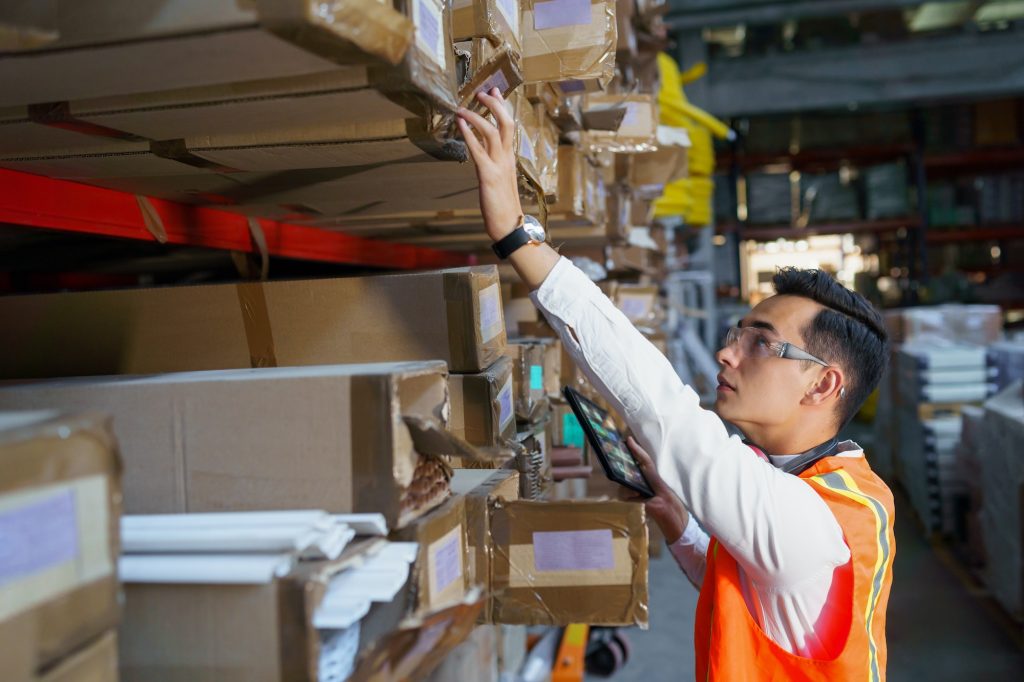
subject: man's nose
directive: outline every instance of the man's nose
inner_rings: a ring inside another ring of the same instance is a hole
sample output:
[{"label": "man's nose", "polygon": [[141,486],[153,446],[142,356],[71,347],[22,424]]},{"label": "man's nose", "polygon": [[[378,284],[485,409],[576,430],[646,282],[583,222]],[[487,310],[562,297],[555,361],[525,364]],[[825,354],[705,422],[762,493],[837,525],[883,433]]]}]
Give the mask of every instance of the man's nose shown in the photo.
[{"label": "man's nose", "polygon": [[732,367],[736,367],[738,358],[735,349],[735,345],[726,345],[715,354],[716,361],[721,365],[726,365]]}]

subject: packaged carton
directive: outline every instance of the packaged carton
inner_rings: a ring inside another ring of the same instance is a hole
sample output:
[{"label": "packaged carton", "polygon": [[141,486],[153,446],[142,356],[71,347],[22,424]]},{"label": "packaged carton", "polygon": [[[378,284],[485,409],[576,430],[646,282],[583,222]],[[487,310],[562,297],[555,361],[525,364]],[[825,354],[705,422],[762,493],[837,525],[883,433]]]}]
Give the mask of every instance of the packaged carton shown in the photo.
[{"label": "packaged carton", "polygon": [[498,46],[505,44],[517,52],[521,52],[521,12],[519,0],[452,0],[453,37],[457,41],[481,37]]},{"label": "packaged carton", "polygon": [[4,578],[0,585],[0,666],[5,680],[36,682],[44,669],[50,669],[117,625],[119,614],[119,591],[117,573],[121,503],[121,464],[108,418],[89,413],[23,412],[0,412],[0,526],[3,530]]},{"label": "packaged carton", "polygon": [[[480,372],[503,355],[505,336],[497,270],[491,266],[374,277],[270,282],[3,297],[0,301],[0,343],[6,351],[0,359],[0,378],[21,379],[60,376],[166,372],[193,370],[431,359],[445,360],[453,372]],[[68,344],[65,329],[75,329],[75,344]]]},{"label": "packaged carton", "polygon": [[620,285],[616,290],[613,300],[615,304],[626,316],[634,324],[650,323],[656,316],[656,307],[658,299],[658,287],[652,286]]},{"label": "packaged carton", "polygon": [[466,499],[460,495],[455,495],[441,506],[393,534],[395,540],[418,543],[419,548],[411,579],[411,611],[415,613],[425,613],[449,606],[462,600],[468,589],[473,585],[472,574],[469,570],[469,549],[467,544]]},{"label": "packaged carton", "polygon": [[657,149],[658,109],[655,95],[623,95],[602,93],[586,95],[583,99],[583,114],[585,122],[596,114],[608,114],[625,110],[622,114],[621,123],[609,130],[599,129],[588,129],[584,138],[583,146],[591,151],[610,151],[622,153],[648,152]]},{"label": "packaged carton", "polygon": [[539,181],[539,189],[551,202],[556,198],[558,189],[558,161],[559,129],[547,114],[543,104],[534,104],[535,115],[539,125],[537,144],[537,170]]},{"label": "packaged carton", "polygon": [[513,376],[513,361],[504,356],[483,372],[472,374],[449,374],[449,387],[451,410],[449,429],[452,433],[473,445],[488,447],[500,446],[515,438],[515,422]]},{"label": "packaged carton", "polygon": [[116,631],[111,630],[104,634],[81,649],[63,659],[39,678],[33,678],[32,682],[115,682],[119,680]]},{"label": "packaged carton", "polygon": [[557,201],[549,207],[549,215],[567,224],[604,225],[605,210],[604,185],[599,171],[579,148],[571,145],[560,145],[558,149],[558,182]]},{"label": "packaged carton", "polygon": [[513,388],[515,395],[515,413],[517,420],[528,423],[539,421],[547,407],[547,393],[545,389],[544,361],[545,357],[545,344],[540,340],[524,340],[511,341],[506,348],[506,355],[513,360]]},{"label": "packaged carton", "polygon": [[439,461],[445,454],[460,454],[454,441],[437,440],[444,431],[439,425],[448,410],[446,368],[440,360],[427,362],[214,371],[131,377],[82,378],[13,385],[0,389],[0,408],[55,406],[65,409],[91,408],[114,415],[126,463],[124,505],[129,513],[160,513],[321,508],[335,513],[380,512],[392,528],[406,524],[445,499],[448,494],[446,467]]},{"label": "packaged carton", "polygon": [[616,38],[615,0],[524,0],[522,13],[523,67],[527,83],[550,82],[565,95],[569,96],[601,90],[614,76]]},{"label": "packaged carton", "polygon": [[472,584],[488,585],[492,558],[488,538],[490,524],[489,503],[495,500],[519,500],[519,472],[507,469],[487,470],[458,469],[454,471],[451,484],[453,492],[465,498],[467,538],[469,549],[468,573]]},{"label": "packaged carton", "polygon": [[[39,49],[21,53],[0,63],[0,80],[7,85],[0,97],[0,107],[100,97],[273,78],[295,77],[329,70],[339,65],[377,60],[392,65],[399,64],[412,47],[440,56],[451,42],[440,3],[419,5],[415,13],[373,0],[355,0],[328,5],[312,0],[260,0],[240,4],[231,0],[184,0],[169,7],[161,0],[105,0],[91,3],[62,3],[53,28],[59,36]],[[419,25],[433,29],[416,31],[408,16],[428,15],[434,20]]]},{"label": "packaged carton", "polygon": [[500,623],[562,625],[581,622],[596,625],[647,625],[648,619],[647,568],[648,564],[647,529],[642,505],[615,501],[574,501],[552,502],[513,501],[492,503],[490,537],[493,544],[491,621]]}]

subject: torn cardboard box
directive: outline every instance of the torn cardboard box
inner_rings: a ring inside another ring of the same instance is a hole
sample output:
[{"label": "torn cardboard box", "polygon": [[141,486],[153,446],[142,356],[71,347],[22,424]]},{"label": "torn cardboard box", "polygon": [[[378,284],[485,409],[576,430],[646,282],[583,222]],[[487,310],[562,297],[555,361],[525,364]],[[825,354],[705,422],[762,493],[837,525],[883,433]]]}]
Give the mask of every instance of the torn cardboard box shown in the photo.
[{"label": "torn cardboard box", "polygon": [[[382,512],[391,528],[406,524],[446,499],[449,472],[443,462],[444,454],[464,454],[464,447],[441,427],[448,411],[446,371],[443,361],[422,362],[231,370],[130,377],[81,378],[13,385],[0,389],[0,407],[58,406],[67,409],[93,408],[114,415],[126,463],[124,504],[129,513],[145,513],[323,508],[333,513]],[[451,445],[447,453],[439,453],[438,433],[446,435]],[[429,423],[439,427],[421,437]]]},{"label": "torn cardboard box", "polygon": [[441,506],[391,535],[395,541],[416,542],[419,548],[411,580],[410,613],[424,613],[434,611],[460,601],[473,584],[472,575],[468,569],[469,555],[466,533],[466,504],[463,496],[455,495]]},{"label": "torn cardboard box", "polygon": [[449,427],[452,433],[473,445],[489,447],[502,446],[515,438],[515,421],[513,379],[513,361],[504,356],[483,372],[471,374],[449,374],[449,389],[451,404],[451,415]]},{"label": "torn cardboard box", "polygon": [[551,82],[565,95],[569,96],[602,89],[614,75],[616,39],[615,0],[525,0],[523,4],[523,68],[527,83]]},{"label": "torn cardboard box", "polygon": [[314,0],[258,0],[242,3],[231,0],[184,0],[169,6],[162,0],[106,0],[88,3],[61,3],[55,27],[59,37],[38,49],[10,55],[0,63],[0,82],[7,84],[0,96],[0,106],[23,105],[154,91],[154,83],[162,90],[273,78],[295,77],[329,70],[339,65],[377,60],[397,65],[413,45],[440,58],[451,43],[441,5],[425,0],[414,16],[429,15],[431,30],[417,32],[407,15],[390,4],[371,0],[348,0],[342,3],[324,3]]},{"label": "torn cardboard box", "polygon": [[[0,297],[0,345],[6,350],[0,359],[0,378],[21,379],[61,376],[167,372],[193,370],[432,359],[445,360],[453,372],[480,372],[504,355],[505,335],[497,271],[494,265],[419,273],[357,278],[288,281]],[[68,344],[64,329],[75,328],[75,344]]]},{"label": "torn cardboard box", "polygon": [[[490,94],[492,89],[497,88],[505,99],[510,99],[511,94],[524,82],[518,55],[505,46],[495,51],[486,50],[487,54],[479,54],[475,50],[472,68],[472,74],[468,83],[459,90],[460,106],[468,108],[482,115],[487,115],[486,107],[477,99],[477,94],[483,92]],[[476,40],[474,46],[482,45],[485,41]]]},{"label": "torn cardboard box", "polygon": [[563,625],[571,623],[588,623],[594,625],[648,625],[648,590],[647,586],[648,542],[643,505],[616,501],[500,502],[491,503],[490,535],[493,555],[491,579],[493,598],[489,605],[491,621],[501,623]]},{"label": "torn cardboard box", "polygon": [[611,151],[621,153],[634,153],[654,151],[657,147],[658,111],[655,95],[615,95],[614,94],[587,94],[583,99],[583,110],[584,122],[595,115],[625,110],[620,124],[611,130],[601,129],[588,129],[583,139],[583,146],[590,151]]},{"label": "torn cardboard box", "polygon": [[454,40],[459,41],[475,38],[485,38],[496,46],[506,45],[518,54],[521,50],[521,12],[519,0],[452,0],[452,19]]},{"label": "torn cardboard box", "polygon": [[[0,666],[5,680],[36,681],[39,674],[117,625],[120,610],[116,563],[119,550],[119,528],[121,509],[121,464],[108,418],[89,413],[23,412],[0,412],[0,526],[3,530],[4,577],[0,584]],[[18,402],[19,411],[30,408]]]},{"label": "torn cardboard box", "polygon": [[489,582],[491,556],[488,536],[490,524],[489,503],[495,500],[519,500],[519,475],[517,471],[504,469],[492,470],[474,470],[460,469],[453,472],[452,485],[453,494],[461,495],[465,497],[467,538],[469,550],[468,572],[472,583],[487,586]]}]

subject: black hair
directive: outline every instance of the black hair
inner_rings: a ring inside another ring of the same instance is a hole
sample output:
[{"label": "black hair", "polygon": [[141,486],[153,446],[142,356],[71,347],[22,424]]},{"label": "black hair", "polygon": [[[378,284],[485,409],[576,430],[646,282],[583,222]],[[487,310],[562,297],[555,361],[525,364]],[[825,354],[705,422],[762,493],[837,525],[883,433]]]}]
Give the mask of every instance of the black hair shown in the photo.
[{"label": "black hair", "polygon": [[802,331],[808,352],[830,363],[837,364],[845,370],[845,397],[839,402],[838,421],[840,429],[846,425],[879,383],[888,362],[888,336],[880,313],[861,295],[848,289],[821,269],[781,268],[774,276],[772,282],[777,294],[805,297],[825,306]]}]

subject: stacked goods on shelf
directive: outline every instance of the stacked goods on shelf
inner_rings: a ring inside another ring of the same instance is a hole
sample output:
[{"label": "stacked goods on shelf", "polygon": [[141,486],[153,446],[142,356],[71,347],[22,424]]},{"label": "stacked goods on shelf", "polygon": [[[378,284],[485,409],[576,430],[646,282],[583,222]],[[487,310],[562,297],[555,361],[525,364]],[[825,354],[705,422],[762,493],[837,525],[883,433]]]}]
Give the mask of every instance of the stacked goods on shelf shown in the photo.
[{"label": "stacked goods on shelf", "polygon": [[560,374],[561,344],[556,338],[524,338],[509,341],[506,352],[513,362],[514,408],[518,433],[516,438],[518,442],[515,464],[520,474],[520,496],[525,499],[537,500],[547,496],[553,482],[551,468],[551,409],[549,393],[557,392],[556,379]]},{"label": "stacked goods on shelf", "polygon": [[994,391],[993,374],[987,365],[984,347],[949,343],[942,344],[913,341],[903,344],[896,357],[898,451],[895,455],[899,478],[903,482],[918,517],[928,531],[956,534],[967,490],[958,470],[954,449],[961,436],[960,410],[964,404],[981,402]]},{"label": "stacked goods on shelf", "polygon": [[[483,372],[502,356],[506,341],[497,271],[492,265],[420,273],[354,278],[284,281],[3,297],[0,301],[0,317],[7,321],[0,329],[0,342],[7,351],[0,361],[0,378],[11,379],[87,375],[437,359],[445,360],[453,372]],[[75,329],[76,344],[67,344],[65,331],[53,321],[62,320]]]},{"label": "stacked goods on shelf", "polygon": [[981,449],[982,433],[984,426],[984,408],[972,405],[966,405],[961,408],[960,436],[954,451],[958,476],[966,488],[967,498],[963,518],[955,538],[959,542],[961,550],[969,566],[976,569],[983,566],[985,562],[984,540],[981,528],[981,512],[985,495],[981,480],[983,467],[982,459],[984,455]]},{"label": "stacked goods on shelf", "polygon": [[1024,378],[1024,339],[1017,339],[994,343],[988,346],[988,359],[990,364],[996,371],[995,381],[999,390],[1020,379]]},{"label": "stacked goods on shelf", "polygon": [[5,386],[0,392],[0,407],[94,409],[114,416],[125,462],[124,506],[131,513],[267,510],[314,507],[335,513],[380,512],[392,529],[405,526],[443,502],[449,496],[447,455],[471,453],[470,447],[444,432],[440,421],[449,409],[445,367],[441,361],[208,371],[136,376],[60,379]]},{"label": "stacked goods on shelf", "polygon": [[0,586],[0,654],[5,682],[57,682],[81,679],[109,682],[118,680],[116,630],[121,615],[117,565],[120,513],[121,465],[109,420],[92,413],[0,412],[0,528],[3,539],[2,579]]},{"label": "stacked goods on shelf", "polygon": [[793,209],[794,201],[792,196],[790,174],[782,172],[757,172],[746,175],[748,215],[750,222],[758,225],[769,224],[789,224],[793,221],[795,213]]},{"label": "stacked goods on shelf", "polygon": [[1024,461],[1019,455],[1019,445],[1024,436],[1024,401],[1021,381],[1011,384],[985,403],[983,421],[979,439],[980,483],[983,490],[980,518],[985,554],[985,583],[991,593],[1009,614],[1018,620],[1024,620],[1024,523],[1020,511],[1024,505]]},{"label": "stacked goods on shelf", "polygon": [[801,201],[801,224],[813,224],[833,221],[856,220],[860,215],[859,202],[855,185],[848,179],[844,180],[839,172],[816,174],[801,174],[800,179]]},{"label": "stacked goods on shelf", "polygon": [[909,189],[907,179],[907,169],[904,163],[897,162],[864,168],[862,172],[866,204],[866,217],[870,220],[904,217],[910,215]]}]

